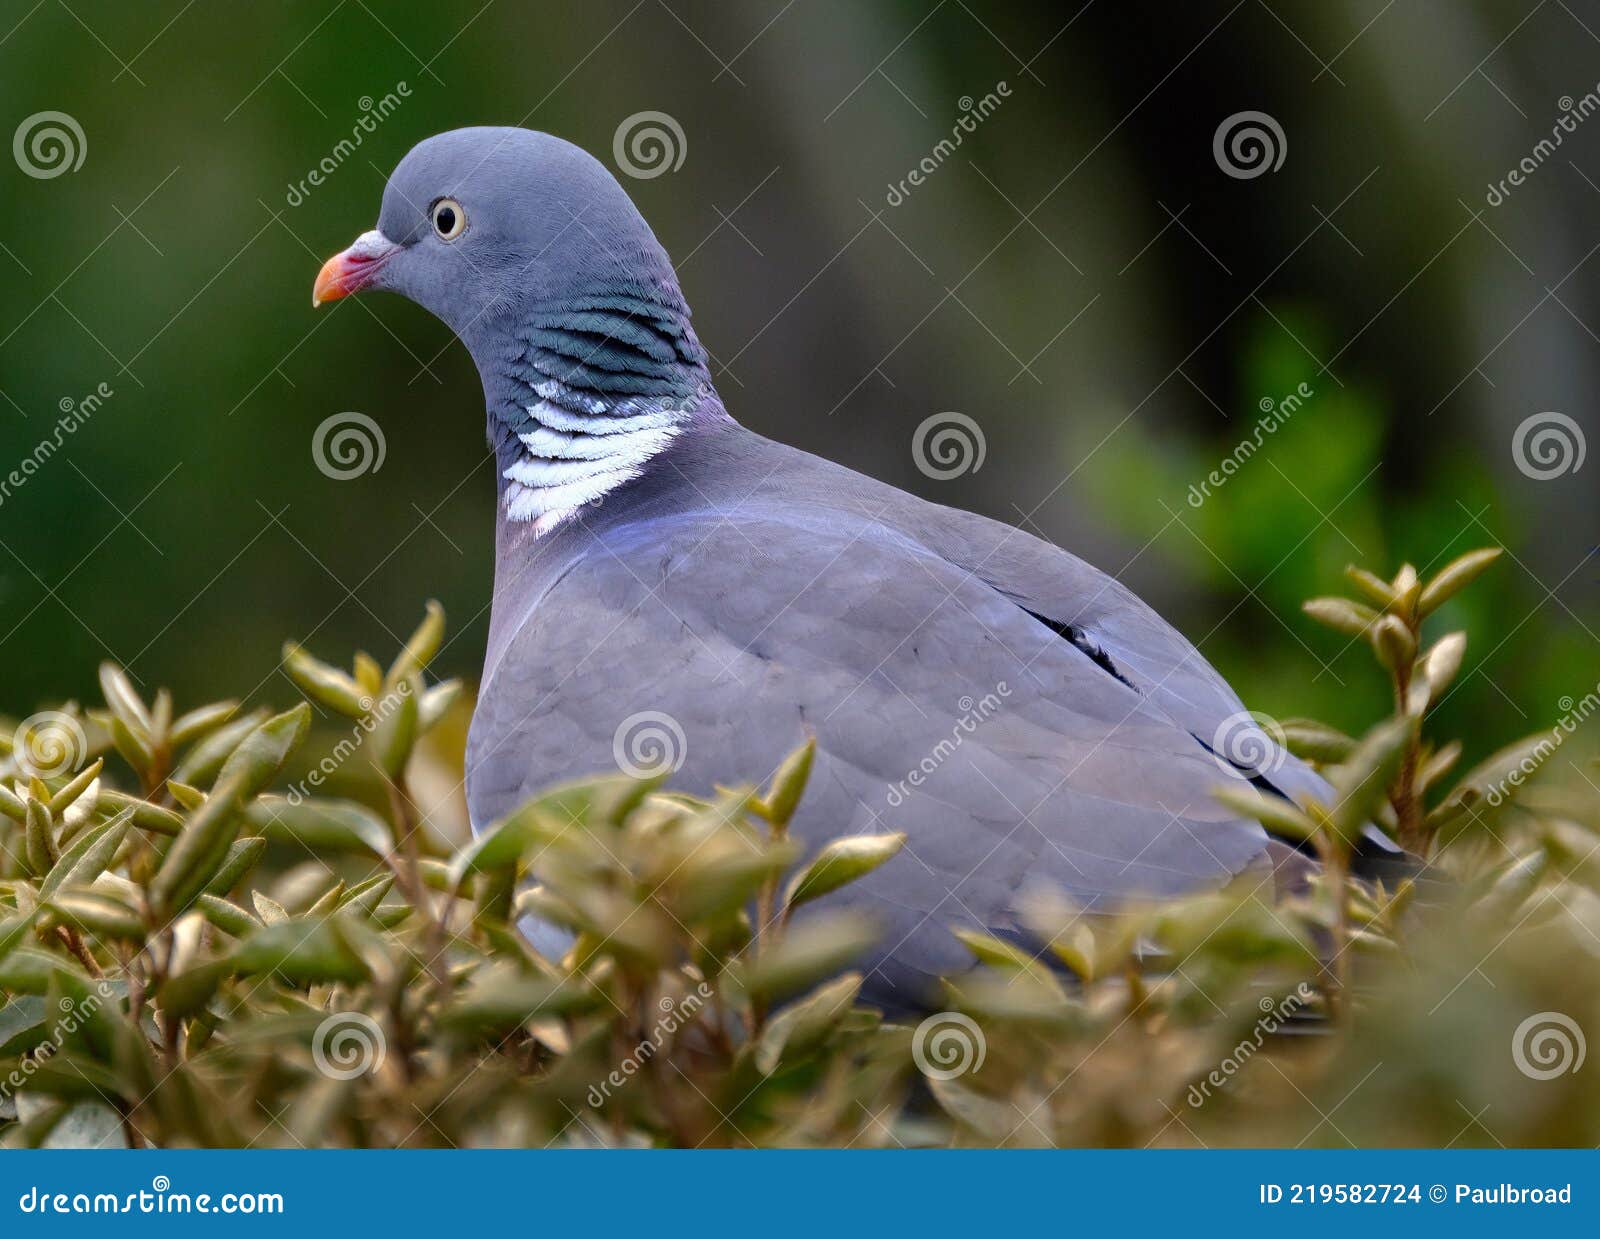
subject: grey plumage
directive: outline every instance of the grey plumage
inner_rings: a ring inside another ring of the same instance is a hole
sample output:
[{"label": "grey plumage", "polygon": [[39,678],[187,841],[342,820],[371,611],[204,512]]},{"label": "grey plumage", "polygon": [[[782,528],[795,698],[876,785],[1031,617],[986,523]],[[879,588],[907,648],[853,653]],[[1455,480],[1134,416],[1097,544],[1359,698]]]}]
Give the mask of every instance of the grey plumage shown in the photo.
[{"label": "grey plumage", "polygon": [[[1089,908],[1216,887],[1238,873],[1271,870],[1264,830],[1222,808],[1211,794],[1218,783],[1249,777],[1209,751],[1225,728],[1264,761],[1256,780],[1285,792],[1323,789],[1322,781],[1258,730],[1231,689],[1189,643],[1117,581],[1028,533],[918,498],[742,429],[722,409],[667,257],[609,172],[568,143],[519,130],[465,130],[423,142],[399,167],[386,192],[379,229],[394,251],[362,285],[399,290],[438,314],[464,338],[482,374],[502,494],[490,643],[468,750],[468,795],[475,825],[487,825],[545,785],[614,766],[621,727],[643,711],[667,715],[683,736],[676,783],[691,790],[762,779],[810,733],[817,737],[816,767],[793,830],[811,848],[838,834],[906,830],[906,852],[836,898],[868,907],[885,929],[868,992],[900,1005],[927,997],[930,978],[967,963],[950,925],[1019,935],[1018,902],[1032,884],[1052,883]],[[466,211],[467,230],[453,243],[429,233],[429,212],[442,197]]]}]

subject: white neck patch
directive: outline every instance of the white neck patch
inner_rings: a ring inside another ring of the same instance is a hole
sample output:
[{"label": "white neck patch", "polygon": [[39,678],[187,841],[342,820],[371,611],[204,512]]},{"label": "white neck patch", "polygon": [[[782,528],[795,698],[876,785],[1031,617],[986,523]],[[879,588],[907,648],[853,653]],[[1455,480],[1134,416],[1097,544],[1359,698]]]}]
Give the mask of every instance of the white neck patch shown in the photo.
[{"label": "white neck patch", "polygon": [[[532,521],[535,537],[548,533],[620,485],[641,475],[645,465],[681,432],[689,414],[682,409],[648,408],[649,402],[628,399],[611,406],[600,400],[579,397],[552,380],[535,386],[540,400],[526,409],[538,427],[519,435],[524,454],[503,472],[508,484],[502,499],[507,520]],[[573,413],[575,407],[587,409],[586,413]]]}]

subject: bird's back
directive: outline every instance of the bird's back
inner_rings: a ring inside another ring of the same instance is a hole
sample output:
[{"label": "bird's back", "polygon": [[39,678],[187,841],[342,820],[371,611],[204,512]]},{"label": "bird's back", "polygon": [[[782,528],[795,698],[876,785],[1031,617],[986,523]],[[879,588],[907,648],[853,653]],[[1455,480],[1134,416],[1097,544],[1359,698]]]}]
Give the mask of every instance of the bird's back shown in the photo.
[{"label": "bird's back", "polygon": [[[885,928],[871,988],[888,1001],[916,1001],[933,975],[960,967],[967,957],[947,930],[952,924],[1016,933],[1018,901],[1030,884],[1056,885],[1088,908],[1212,887],[1255,865],[1270,882],[1265,833],[1218,806],[1212,789],[1239,776],[1207,751],[1221,721],[1243,713],[1236,697],[1188,643],[1117,582],[1029,534],[935,505],[725,423],[688,434],[641,480],[610,495],[602,506],[544,539],[508,538],[503,546],[490,653],[469,751],[468,788],[475,823],[502,816],[541,786],[627,764],[628,727],[654,723],[683,762],[673,781],[691,791],[762,779],[810,733],[818,739],[817,765],[793,830],[812,848],[837,835],[905,830],[907,850],[844,896],[868,906]],[[1290,778],[1317,778],[1284,754],[1276,766]]]}]

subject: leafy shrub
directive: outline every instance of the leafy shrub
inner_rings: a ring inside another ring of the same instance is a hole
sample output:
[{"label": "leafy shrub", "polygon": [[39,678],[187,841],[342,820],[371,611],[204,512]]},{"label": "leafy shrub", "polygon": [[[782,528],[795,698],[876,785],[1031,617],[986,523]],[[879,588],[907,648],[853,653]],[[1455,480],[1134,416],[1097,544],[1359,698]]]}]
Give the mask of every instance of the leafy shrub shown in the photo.
[{"label": "leafy shrub", "polygon": [[[976,967],[945,982],[946,1011],[894,1021],[861,1002],[858,960],[874,928],[854,912],[789,913],[895,858],[904,836],[851,837],[807,857],[786,833],[811,765],[810,747],[794,753],[766,786],[723,789],[707,800],[617,775],[549,790],[460,848],[427,831],[412,788],[423,745],[459,711],[459,684],[425,679],[444,626],[435,606],[388,669],[360,653],[347,673],[289,645],[284,666],[310,700],[275,716],[224,702],[179,713],[165,691],[146,703],[116,666],[102,667],[103,708],[47,710],[8,728],[0,784],[0,1140],[9,1145],[662,1145],[1594,1143],[1600,1123],[1595,1072],[1580,1073],[1584,1029],[1600,1027],[1598,798],[1588,792],[1524,797],[1526,768],[1550,757],[1552,733],[1509,747],[1441,793],[1460,748],[1428,739],[1423,725],[1463,662],[1463,633],[1423,643],[1423,623],[1495,559],[1492,550],[1465,556],[1425,583],[1407,566],[1390,582],[1352,568],[1360,599],[1314,599],[1308,613],[1370,645],[1393,685],[1394,714],[1357,739],[1306,719],[1280,725],[1286,745],[1323,768],[1332,795],[1290,803],[1237,784],[1218,795],[1321,859],[1305,889],[1275,895],[1270,875],[1252,873],[1223,891],[1097,918],[1045,894],[1023,911],[1044,952],[963,930]],[[293,781],[314,704],[343,730],[332,761],[371,771],[370,797],[316,795],[330,758]],[[1361,826],[1371,820],[1430,862],[1427,874],[1371,881],[1352,876]],[[574,943],[559,960],[538,954],[517,926],[527,916],[567,929]]]}]

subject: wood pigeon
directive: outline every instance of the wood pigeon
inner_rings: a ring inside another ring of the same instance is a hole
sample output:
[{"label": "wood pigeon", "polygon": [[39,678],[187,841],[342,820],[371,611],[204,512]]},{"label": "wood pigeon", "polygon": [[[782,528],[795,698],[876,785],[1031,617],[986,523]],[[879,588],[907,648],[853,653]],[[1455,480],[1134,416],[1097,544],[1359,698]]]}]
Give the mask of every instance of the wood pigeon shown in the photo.
[{"label": "wood pigeon", "polygon": [[[609,170],[580,148],[543,132],[482,126],[432,136],[408,152],[386,184],[378,225],[321,268],[314,304],[373,288],[405,295],[443,320],[466,343],[481,376],[498,484],[495,582],[488,649],[465,771],[471,818],[480,830],[550,784],[599,771],[672,769],[674,785],[693,792],[763,780],[808,736],[816,737],[815,769],[791,829],[810,850],[842,835],[906,831],[904,852],[831,898],[869,910],[883,931],[865,992],[897,1007],[929,1000],[932,980],[971,963],[952,925],[1023,939],[1018,904],[1035,885],[1054,885],[1089,911],[1214,888],[1250,870],[1267,880],[1289,849],[1213,799],[1218,784],[1244,779],[1285,794],[1329,792],[1320,777],[1280,747],[1194,647],[1124,586],[1066,551],[1003,523],[936,504],[742,428],[723,407],[668,255]],[[546,926],[535,937],[546,951],[560,947]],[[1374,830],[1365,847],[1394,854]]]}]

